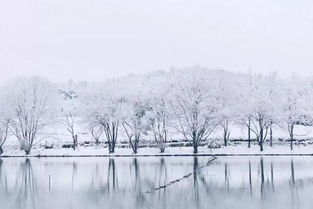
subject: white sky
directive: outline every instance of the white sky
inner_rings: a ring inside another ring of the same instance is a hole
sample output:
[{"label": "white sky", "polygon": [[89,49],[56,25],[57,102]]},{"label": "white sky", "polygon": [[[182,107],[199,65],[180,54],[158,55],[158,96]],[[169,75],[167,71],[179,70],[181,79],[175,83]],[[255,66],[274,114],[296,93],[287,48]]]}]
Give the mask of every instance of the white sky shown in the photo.
[{"label": "white sky", "polygon": [[231,71],[247,71],[250,67],[257,72],[262,72],[276,71],[280,74],[288,75],[292,72],[296,72],[306,75],[313,74],[313,0],[151,0],[0,0],[0,82],[18,75],[40,74],[56,81],[67,80],[71,78],[75,80],[103,80],[109,77],[124,75],[130,73],[139,73],[162,69],[168,69],[172,66],[188,66],[197,64],[214,68],[220,68]]}]

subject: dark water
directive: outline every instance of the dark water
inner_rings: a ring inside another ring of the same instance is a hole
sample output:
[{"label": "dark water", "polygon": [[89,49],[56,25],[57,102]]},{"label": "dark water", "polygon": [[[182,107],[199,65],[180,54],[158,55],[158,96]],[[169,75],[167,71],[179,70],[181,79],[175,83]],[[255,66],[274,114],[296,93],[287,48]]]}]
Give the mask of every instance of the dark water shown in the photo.
[{"label": "dark water", "polygon": [[[309,157],[225,157],[220,157],[207,166],[193,173],[196,169],[206,165],[209,157],[143,157],[139,158],[50,158],[43,159],[7,158],[0,160],[0,209],[22,209],[27,208],[50,209],[116,209],[157,209],[161,208],[176,209],[209,208],[224,209],[237,209],[241,208],[258,209],[272,209],[313,208],[313,158]],[[183,179],[163,188],[163,186],[174,180]],[[162,187],[152,192],[153,188]]]}]

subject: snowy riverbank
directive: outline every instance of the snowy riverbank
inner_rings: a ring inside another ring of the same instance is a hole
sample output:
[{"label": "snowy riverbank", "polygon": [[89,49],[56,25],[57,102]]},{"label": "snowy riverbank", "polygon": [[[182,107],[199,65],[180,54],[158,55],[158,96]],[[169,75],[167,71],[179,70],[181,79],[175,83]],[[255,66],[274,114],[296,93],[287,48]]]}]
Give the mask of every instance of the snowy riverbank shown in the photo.
[{"label": "snowy riverbank", "polygon": [[[140,148],[137,154],[132,153],[131,149],[127,148],[116,148],[115,153],[109,154],[107,148],[95,147],[78,147],[77,150],[63,148],[55,149],[49,149],[39,148],[33,149],[31,153],[27,155],[22,151],[16,149],[12,150],[7,150],[3,153],[2,157],[27,157],[25,156],[34,157],[97,157],[97,156],[101,157],[140,156],[190,156],[194,155],[192,152],[192,147],[168,147],[165,151],[165,153],[160,153],[158,148]],[[277,145],[273,147],[266,146],[263,152],[260,152],[258,146],[254,145],[249,148],[245,145],[238,145],[232,146],[224,147],[216,149],[210,149],[206,147],[200,147],[197,155],[201,156],[202,155],[313,155],[313,145],[301,146],[295,146],[291,152],[289,145]]]}]

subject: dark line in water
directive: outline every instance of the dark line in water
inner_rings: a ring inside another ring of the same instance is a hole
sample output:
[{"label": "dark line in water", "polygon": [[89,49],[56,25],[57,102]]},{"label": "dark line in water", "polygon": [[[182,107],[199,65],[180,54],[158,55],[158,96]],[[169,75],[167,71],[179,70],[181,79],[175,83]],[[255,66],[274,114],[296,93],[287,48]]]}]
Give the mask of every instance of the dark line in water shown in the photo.
[{"label": "dark line in water", "polygon": [[198,169],[193,170],[193,172],[187,174],[180,178],[173,180],[166,184],[152,189],[150,191],[146,191],[146,193],[152,193],[161,189],[165,189],[167,187],[171,185],[179,182],[183,180],[184,179],[188,178],[200,170],[204,168],[209,166],[215,159],[218,159],[214,156],[211,157],[213,158],[209,160],[206,164],[206,165],[196,168]]},{"label": "dark line in water", "polygon": [[112,154],[88,155],[4,155],[0,156],[0,158],[47,158],[51,157],[55,158],[59,157],[68,158],[66,157],[70,158],[81,157],[79,158],[86,157],[188,157],[193,156],[195,157],[200,156],[198,157],[205,156],[214,156],[218,157],[229,156],[313,156],[313,154],[295,154],[289,153],[291,154]]}]

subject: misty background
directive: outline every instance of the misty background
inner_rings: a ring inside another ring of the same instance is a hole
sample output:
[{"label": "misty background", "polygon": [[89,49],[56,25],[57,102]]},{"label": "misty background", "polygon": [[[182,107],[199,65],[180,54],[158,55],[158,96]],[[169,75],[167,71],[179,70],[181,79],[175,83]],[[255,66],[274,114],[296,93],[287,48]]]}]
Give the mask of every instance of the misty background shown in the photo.
[{"label": "misty background", "polygon": [[111,77],[116,77],[132,73],[142,73],[157,70],[167,70],[173,67],[182,67],[199,64],[206,67],[223,69],[236,72],[245,72],[249,71],[266,73],[275,71],[282,76],[289,76],[293,71],[305,76],[311,74],[313,67],[313,1],[305,0],[294,1],[290,0],[151,0],[32,0],[25,1],[18,0],[0,0],[0,83],[19,75],[30,75],[35,74],[44,76],[54,81],[64,81],[69,79],[80,80],[104,80]]}]

